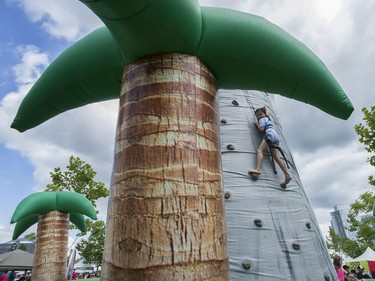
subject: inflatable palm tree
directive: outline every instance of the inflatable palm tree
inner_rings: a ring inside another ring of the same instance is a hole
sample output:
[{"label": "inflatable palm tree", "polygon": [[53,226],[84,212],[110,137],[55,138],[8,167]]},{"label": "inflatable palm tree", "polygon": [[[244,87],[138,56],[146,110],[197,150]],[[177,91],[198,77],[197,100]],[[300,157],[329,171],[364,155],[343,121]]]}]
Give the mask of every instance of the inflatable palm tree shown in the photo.
[{"label": "inflatable palm tree", "polygon": [[52,280],[61,281],[66,281],[69,220],[77,226],[82,232],[86,231],[84,215],[96,220],[96,212],[94,206],[87,198],[80,194],[72,192],[41,192],[32,194],[21,201],[16,208],[12,217],[11,223],[16,223],[12,239],[16,239],[33,224],[38,223],[36,238],[36,244],[33,263],[32,278],[37,281],[48,281]]},{"label": "inflatable palm tree", "polygon": [[256,89],[280,94],[315,106],[339,118],[348,118],[353,110],[352,105],[337,82],[319,59],[301,43],[279,28],[259,17],[227,9],[200,7],[196,0],[177,1],[173,0],[108,1],[81,1],[101,18],[106,26],[93,32],[72,46],[51,64],[24,99],[11,127],[21,131],[32,128],[60,113],[90,103],[120,97],[120,102],[113,171],[107,221],[107,228],[101,280],[229,280],[229,275],[224,211],[217,101],[215,97],[217,88],[234,89]]}]

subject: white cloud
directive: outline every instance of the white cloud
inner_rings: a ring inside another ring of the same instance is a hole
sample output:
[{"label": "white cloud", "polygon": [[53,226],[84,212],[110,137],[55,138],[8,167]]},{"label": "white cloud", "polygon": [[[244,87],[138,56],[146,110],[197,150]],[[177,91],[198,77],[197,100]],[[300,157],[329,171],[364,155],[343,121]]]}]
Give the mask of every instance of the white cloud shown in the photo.
[{"label": "white cloud", "polygon": [[48,65],[49,61],[47,54],[39,52],[41,51],[35,46],[28,45],[26,46],[19,46],[17,53],[21,55],[21,63],[14,66],[12,70],[14,74],[15,80],[18,84],[23,85],[33,84],[36,80],[41,74]]},{"label": "white cloud", "polygon": [[33,82],[41,75],[41,68],[45,68],[48,63],[48,58],[46,54],[40,52],[35,46],[18,47],[21,59],[19,64],[12,68],[19,91],[10,93],[1,100],[0,109],[0,140],[9,148],[19,151],[21,155],[27,158],[35,168],[34,175],[35,183],[34,190],[43,190],[46,184],[50,182],[49,174],[55,166],[65,168],[71,155],[79,156],[85,161],[92,164],[98,172],[98,180],[108,182],[112,165],[112,156],[114,140],[114,136],[117,114],[117,101],[112,101],[90,105],[83,108],[69,111],[48,121],[36,128],[21,134],[9,127],[23,98]]},{"label": "white cloud", "polygon": [[9,127],[19,105],[27,92],[31,87],[31,86],[41,74],[41,68],[43,68],[49,63],[46,54],[40,53],[36,47],[30,46],[20,46],[18,49],[21,59],[19,64],[15,65],[12,69],[14,75],[14,79],[18,85],[18,88],[16,92],[11,92],[2,99],[0,105],[0,140],[5,143],[7,147],[14,149],[20,144],[21,146],[24,141],[23,137],[17,133]]},{"label": "white cloud", "polygon": [[16,4],[23,8],[25,12],[32,22],[36,23],[40,23],[42,28],[50,35],[57,38],[62,38],[69,41],[73,41],[97,27],[103,25],[96,15],[95,15],[85,6],[80,1],[72,0],[59,1],[49,0],[8,0],[8,2]]},{"label": "white cloud", "polygon": [[7,241],[11,240],[10,238],[12,237],[13,231],[13,227],[9,225],[0,225],[0,241],[6,242]]},{"label": "white cloud", "polygon": [[113,158],[115,129],[117,113],[117,103],[113,101],[109,101],[101,104],[94,104],[78,109],[67,112],[48,121],[34,129],[24,133],[29,140],[30,146],[17,148],[22,151],[22,154],[27,156],[35,167],[34,177],[36,180],[36,189],[40,190],[45,188],[46,183],[50,182],[49,172],[51,172],[53,167],[60,167],[64,169],[68,163],[70,155],[77,156],[93,166],[94,170],[98,172],[96,180],[104,181],[109,188],[109,182]]},{"label": "white cloud", "polygon": [[356,200],[361,194],[370,189],[367,178],[374,170],[366,161],[368,155],[359,143],[353,142],[352,144],[345,147],[326,146],[314,152],[305,151],[294,155],[295,161],[304,187],[313,207],[323,234],[327,236],[330,223],[330,214],[333,210],[333,205],[348,206]]},{"label": "white cloud", "polygon": [[[350,198],[347,193],[342,193],[343,188],[351,190],[351,195],[354,197],[368,188],[367,177],[371,172],[372,168],[366,161],[368,155],[358,143],[355,142],[343,148],[333,146],[326,146],[315,152],[311,153],[308,151],[302,154],[297,154],[296,161],[301,168],[299,169],[301,174],[304,178],[303,182],[312,193],[316,190],[327,190],[336,195],[330,200],[343,200],[346,204]],[[342,205],[342,202],[334,202],[334,204]]]},{"label": "white cloud", "polygon": [[329,209],[327,208],[323,208],[315,207],[313,203],[312,205],[314,208],[314,212],[316,217],[317,217],[319,224],[319,226],[323,236],[326,237],[328,236],[330,225],[331,227],[331,222],[330,224],[331,219],[330,212],[334,211],[333,210],[333,207]]}]

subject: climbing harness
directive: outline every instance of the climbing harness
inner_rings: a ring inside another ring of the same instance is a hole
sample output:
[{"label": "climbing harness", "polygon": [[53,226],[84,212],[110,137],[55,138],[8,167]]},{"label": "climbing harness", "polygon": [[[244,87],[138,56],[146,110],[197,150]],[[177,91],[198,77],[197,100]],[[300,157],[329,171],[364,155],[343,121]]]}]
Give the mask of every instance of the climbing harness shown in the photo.
[{"label": "climbing harness", "polygon": [[272,167],[275,174],[277,174],[277,172],[273,155],[272,150],[272,148],[274,148],[278,150],[281,153],[282,157],[284,160],[288,169],[290,169],[290,167],[285,155],[285,154],[282,149],[278,146],[277,145],[273,145],[267,138],[266,141],[268,145],[270,151]]},{"label": "climbing harness", "polygon": [[[267,142],[270,153],[272,166],[274,173],[277,174],[276,166],[275,164],[274,157],[272,149],[274,148],[278,150],[281,154],[283,159],[284,159],[287,168],[290,169],[289,164],[286,157],[284,152],[279,145],[273,144],[271,140],[267,137],[266,132],[271,129],[274,130],[273,125],[274,124],[268,124],[264,127],[264,131],[263,134],[266,141]],[[268,115],[265,117],[262,118],[267,118],[270,120],[271,120],[269,116]]]}]

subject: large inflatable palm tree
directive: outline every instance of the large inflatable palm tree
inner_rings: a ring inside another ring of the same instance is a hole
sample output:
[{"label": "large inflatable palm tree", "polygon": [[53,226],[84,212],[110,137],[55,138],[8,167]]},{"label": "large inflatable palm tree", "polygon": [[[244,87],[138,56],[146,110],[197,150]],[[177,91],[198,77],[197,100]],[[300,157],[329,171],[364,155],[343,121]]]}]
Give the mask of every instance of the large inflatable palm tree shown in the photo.
[{"label": "large inflatable palm tree", "polygon": [[101,280],[229,280],[222,181],[217,101],[215,97],[217,88],[236,89],[257,89],[279,94],[311,104],[339,118],[348,118],[353,110],[352,105],[337,82],[318,58],[302,44],[279,28],[259,17],[227,9],[200,7],[197,1],[153,0],[133,0],[81,1],[101,18],[106,26],[93,32],[72,46],[51,64],[24,99],[11,127],[23,131],[32,128],[60,113],[90,103],[120,97],[114,164],[107,220],[107,228]]},{"label": "large inflatable palm tree", "polygon": [[75,224],[82,232],[86,232],[86,225],[84,215],[96,220],[96,212],[94,207],[90,201],[82,195],[74,192],[41,192],[35,193],[25,198],[18,204],[11,219],[11,223],[16,223],[12,239],[16,239],[33,224],[38,222],[36,238],[36,247],[34,255],[32,272],[33,280],[40,281],[47,281],[51,280],[62,281],[66,281],[67,271],[67,261],[68,241],[69,221]]}]

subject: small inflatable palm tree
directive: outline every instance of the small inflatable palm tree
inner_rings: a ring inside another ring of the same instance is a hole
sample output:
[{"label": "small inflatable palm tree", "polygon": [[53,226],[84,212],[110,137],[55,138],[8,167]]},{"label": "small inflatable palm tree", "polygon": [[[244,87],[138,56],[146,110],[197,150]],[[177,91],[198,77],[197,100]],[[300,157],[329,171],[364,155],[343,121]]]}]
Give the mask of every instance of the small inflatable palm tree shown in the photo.
[{"label": "small inflatable palm tree", "polygon": [[227,9],[200,7],[196,0],[124,0],[82,1],[107,25],[93,32],[75,44],[55,60],[36,83],[22,103],[11,127],[23,132],[65,111],[91,103],[114,98],[120,98],[114,165],[108,211],[107,230],[101,280],[229,280],[223,198],[218,109],[215,97],[217,88],[234,89],[255,89],[283,95],[315,106],[339,118],[349,118],[353,108],[340,86],[321,61],[304,45],[279,28],[259,17]]},{"label": "small inflatable palm tree", "polygon": [[72,192],[61,192],[43,192],[35,193],[22,200],[16,208],[12,217],[11,223],[16,223],[13,235],[13,239],[17,239],[20,235],[32,225],[38,222],[36,238],[36,244],[33,263],[32,278],[38,281],[48,281],[52,280],[61,281],[66,281],[67,256],[68,244],[69,221],[75,224],[82,232],[86,231],[84,215],[96,220],[96,211],[92,204],[87,198],[80,194]]}]

